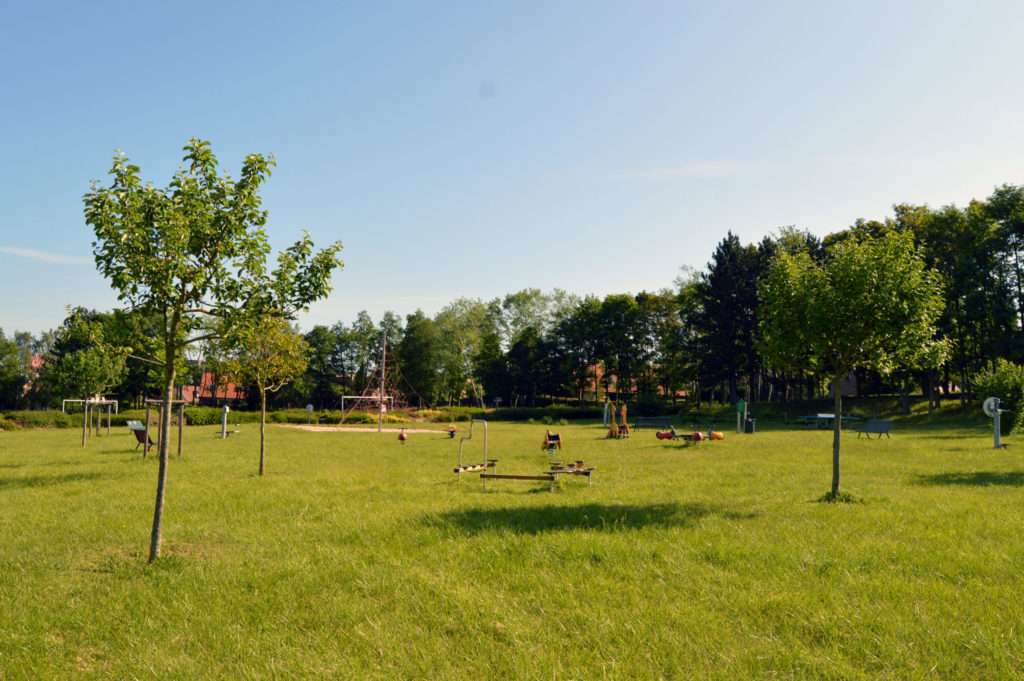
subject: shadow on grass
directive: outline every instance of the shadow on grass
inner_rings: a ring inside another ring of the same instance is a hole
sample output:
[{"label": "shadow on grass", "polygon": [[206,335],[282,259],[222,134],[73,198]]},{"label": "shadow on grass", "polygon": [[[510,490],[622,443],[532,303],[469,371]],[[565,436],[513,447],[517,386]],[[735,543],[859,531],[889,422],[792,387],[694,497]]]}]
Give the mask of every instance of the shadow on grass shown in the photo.
[{"label": "shadow on grass", "polygon": [[647,505],[619,505],[587,504],[580,506],[551,506],[520,508],[473,509],[452,511],[427,518],[427,524],[442,527],[454,526],[473,534],[508,531],[524,534],[537,534],[545,532],[580,529],[611,532],[657,526],[668,527],[690,527],[708,516],[718,516],[729,520],[750,519],[757,516],[753,513],[741,513],[703,504],[688,504],[666,503]]},{"label": "shadow on grass", "polygon": [[68,483],[92,481],[107,476],[96,472],[87,472],[85,473],[74,473],[51,476],[44,476],[40,475],[20,477],[0,478],[0,490],[44,487]]},{"label": "shadow on grass", "polygon": [[985,471],[974,471],[970,472],[955,472],[930,475],[919,475],[916,480],[918,484],[927,485],[948,485],[977,486],[981,487],[994,485],[1007,486],[1024,486],[1024,471],[995,472]]}]

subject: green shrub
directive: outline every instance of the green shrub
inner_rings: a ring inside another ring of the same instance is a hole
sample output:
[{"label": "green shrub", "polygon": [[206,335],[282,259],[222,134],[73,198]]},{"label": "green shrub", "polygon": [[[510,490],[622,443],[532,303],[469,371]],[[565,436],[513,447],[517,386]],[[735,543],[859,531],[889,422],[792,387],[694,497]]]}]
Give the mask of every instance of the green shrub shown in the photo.
[{"label": "green shrub", "polygon": [[601,419],[603,408],[591,406],[586,407],[566,406],[550,406],[541,408],[514,407],[498,408],[487,412],[483,418],[498,421],[527,421],[531,418],[535,421],[542,421],[546,418],[550,418],[552,423],[562,420],[572,420]]},{"label": "green shrub", "polygon": [[1001,419],[1001,434],[1024,432],[1024,413],[1020,412],[1024,404],[1024,368],[1011,362],[1001,359],[997,359],[993,368],[984,370],[976,376],[974,386],[977,397],[981,400],[991,397],[998,397],[1002,402],[1003,408],[1010,411],[1010,417]]},{"label": "green shrub", "polygon": [[3,417],[0,417],[0,430],[8,431],[15,430],[20,430],[21,426],[14,421],[7,419]]},{"label": "green shrub", "polygon": [[82,414],[73,415],[54,410],[40,411],[23,410],[7,412],[4,417],[9,420],[24,428],[68,428],[82,425]]},{"label": "green shrub", "polygon": [[629,411],[635,410],[637,415],[646,417],[661,416],[670,405],[664,399],[657,395],[649,393],[645,393],[640,395],[629,403]]},{"label": "green shrub", "polygon": [[[184,410],[186,422],[191,425],[204,426],[220,424],[222,420],[222,409],[215,407],[191,406],[186,406]],[[232,421],[233,411],[229,415],[229,421]]]}]

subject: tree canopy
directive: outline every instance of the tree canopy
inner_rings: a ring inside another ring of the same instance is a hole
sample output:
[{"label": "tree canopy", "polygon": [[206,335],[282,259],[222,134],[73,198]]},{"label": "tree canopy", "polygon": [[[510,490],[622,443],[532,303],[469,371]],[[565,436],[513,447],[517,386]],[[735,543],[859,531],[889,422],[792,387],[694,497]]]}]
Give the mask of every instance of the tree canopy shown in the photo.
[{"label": "tree canopy", "polygon": [[938,276],[926,266],[909,234],[891,233],[878,238],[866,237],[841,241],[831,247],[824,262],[815,262],[807,251],[779,254],[759,288],[761,303],[761,350],[768,362],[782,368],[806,371],[832,380],[835,405],[832,496],[838,495],[842,381],[854,368],[865,367],[886,375],[902,367],[937,366],[944,358],[945,344],[936,337],[936,322],[942,310],[942,290]]},{"label": "tree canopy", "polygon": [[[129,309],[142,310],[159,320],[159,354],[149,359],[163,366],[160,462],[156,505],[150,551],[151,562],[159,556],[171,408],[178,360],[184,347],[218,332],[195,333],[213,316],[227,332],[247,319],[268,315],[287,318],[330,292],[330,275],[341,263],[337,257],[340,241],[316,253],[308,233],[277,256],[277,268],[268,272],[267,259],[270,249],[264,228],[268,215],[262,208],[259,189],[269,176],[274,157],[252,154],[245,158],[237,181],[220,172],[208,142],[193,138],[184,148],[184,163],[164,190],[142,181],[139,168],[120,152],[114,158],[107,187],[95,181],[84,199],[86,221],[94,230],[93,250],[97,266]],[[132,354],[135,348],[124,346],[124,352]]]}]

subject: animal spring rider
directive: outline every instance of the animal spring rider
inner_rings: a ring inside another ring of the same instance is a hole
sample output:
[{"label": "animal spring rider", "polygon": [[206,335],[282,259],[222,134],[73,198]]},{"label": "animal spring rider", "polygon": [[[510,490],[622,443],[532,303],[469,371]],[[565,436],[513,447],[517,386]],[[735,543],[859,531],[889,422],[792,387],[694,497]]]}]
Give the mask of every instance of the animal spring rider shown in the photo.
[{"label": "animal spring rider", "polygon": [[561,450],[562,442],[559,434],[553,433],[548,429],[545,434],[545,438],[541,448],[548,451],[551,456],[554,456],[556,450]]},{"label": "animal spring rider", "polygon": [[629,438],[629,428],[626,419],[626,406],[624,403],[621,407],[621,425],[616,424],[614,417],[614,407],[613,410],[613,419],[608,433],[607,438]]},{"label": "animal spring rider", "polygon": [[704,434],[699,431],[694,431],[693,433],[681,435],[677,434],[672,425],[668,431],[660,431],[656,432],[656,437],[660,440],[668,440],[683,439],[698,442],[705,439],[710,440],[724,440],[724,433],[720,431],[708,430],[707,434]]}]

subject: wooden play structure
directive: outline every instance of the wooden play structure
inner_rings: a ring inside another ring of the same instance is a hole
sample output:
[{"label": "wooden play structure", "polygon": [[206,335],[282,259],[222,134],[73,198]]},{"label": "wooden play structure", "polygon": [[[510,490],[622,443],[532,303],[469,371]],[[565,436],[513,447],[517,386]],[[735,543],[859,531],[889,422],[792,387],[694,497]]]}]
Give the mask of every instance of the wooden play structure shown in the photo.
[{"label": "wooden play structure", "polygon": [[613,438],[629,438],[630,432],[626,419],[627,409],[625,403],[620,408],[621,424],[617,424],[615,418],[615,411],[614,406],[612,409],[613,415],[611,424],[608,433],[606,437],[610,439]]},{"label": "wooden play structure", "polygon": [[[158,443],[153,442],[149,435],[150,415],[151,407],[155,405],[159,408],[158,415],[158,424],[162,424],[163,401],[155,399],[146,399],[146,414],[143,433],[140,437],[138,430],[132,429],[132,431],[139,443],[149,442],[154,445]],[[177,455],[180,457],[182,453],[183,443],[183,426],[185,421],[184,410],[186,403],[184,400],[173,400],[171,405],[172,415],[176,406],[178,409],[178,444]],[[143,458],[146,458],[148,446],[143,448]],[[159,431],[157,441],[159,443]]]},{"label": "wooden play structure", "polygon": [[[62,412],[65,412],[67,403],[81,403],[83,411],[82,447],[86,446],[87,438],[93,435],[100,436],[102,413],[105,407],[107,420],[107,435],[110,436],[111,420],[111,408],[114,414],[118,413],[118,401],[106,399],[99,395],[83,400],[77,399],[62,399]],[[95,430],[93,423],[95,419]]]}]

